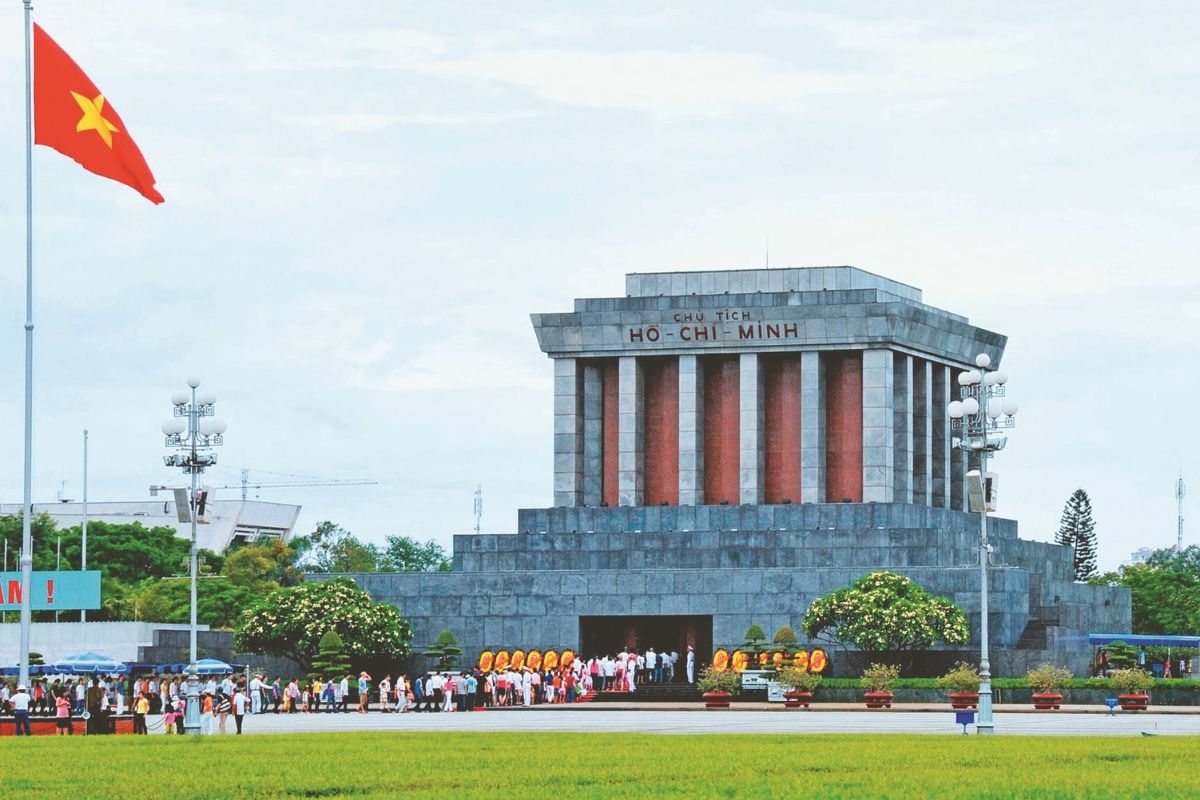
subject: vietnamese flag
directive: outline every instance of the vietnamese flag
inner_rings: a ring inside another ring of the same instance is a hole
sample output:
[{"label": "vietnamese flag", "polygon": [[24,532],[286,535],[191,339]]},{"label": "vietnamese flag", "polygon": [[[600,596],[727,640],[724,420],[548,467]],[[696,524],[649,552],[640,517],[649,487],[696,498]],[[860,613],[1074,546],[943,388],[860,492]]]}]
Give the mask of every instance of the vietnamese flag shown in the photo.
[{"label": "vietnamese flag", "polygon": [[33,92],[35,143],[47,146],[74,160],[86,169],[96,174],[128,185],[156,204],[164,202],[164,198],[155,188],[154,176],[118,113],[77,64],[39,25],[33,24]]}]

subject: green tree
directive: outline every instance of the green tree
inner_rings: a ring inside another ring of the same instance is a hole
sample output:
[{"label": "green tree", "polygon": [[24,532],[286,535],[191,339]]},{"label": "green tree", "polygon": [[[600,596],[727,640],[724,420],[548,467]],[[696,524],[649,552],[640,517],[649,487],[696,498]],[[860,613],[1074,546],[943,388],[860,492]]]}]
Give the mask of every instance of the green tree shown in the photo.
[{"label": "green tree", "polygon": [[422,543],[409,536],[388,536],[379,560],[379,571],[406,572],[448,572],[452,570],[453,562],[444,549],[432,539]]},{"label": "green tree", "polygon": [[[262,595],[255,587],[235,585],[222,576],[202,577],[197,582],[197,621],[216,629],[231,629],[239,621],[242,611]],[[149,582],[133,595],[141,602],[141,619],[172,623],[187,623],[190,618],[190,580],[186,578],[173,578]]]},{"label": "green tree", "polygon": [[796,634],[790,626],[785,625],[778,629],[773,638],[773,643],[785,647],[790,647],[795,645],[798,641]]},{"label": "green tree", "polygon": [[330,521],[322,521],[302,545],[305,551],[305,564],[312,567],[314,571],[325,573],[354,572],[373,572],[379,569],[380,553],[376,546],[361,542],[351,533],[342,527]]},{"label": "green tree", "polygon": [[397,658],[410,652],[411,626],[391,604],[374,602],[349,579],[340,578],[327,581],[308,581],[297,586],[278,589],[259,599],[245,610],[235,632],[235,645],[239,651],[290,657],[307,668],[319,650],[320,639],[327,631],[334,630],[343,638],[346,654]]},{"label": "green tree", "polygon": [[815,600],[804,615],[802,625],[809,638],[823,637],[843,646],[852,645],[870,656],[886,652],[926,649],[939,640],[948,644],[964,644],[969,638],[966,616],[951,600],[934,596],[907,577],[888,571],[875,571],[864,576],[852,584]]},{"label": "green tree", "polygon": [[232,585],[256,588],[273,588],[278,585],[272,579],[277,567],[276,561],[272,558],[268,549],[259,545],[249,545],[227,554],[221,573]]},{"label": "green tree", "polygon": [[312,662],[308,680],[318,680],[341,677],[350,674],[351,666],[350,658],[346,655],[344,642],[336,630],[330,629],[322,636],[318,644],[318,651]]},{"label": "green tree", "polygon": [[1090,499],[1084,489],[1077,489],[1069,497],[1064,507],[1060,521],[1060,526],[1055,538],[1055,543],[1073,548],[1074,556],[1074,576],[1076,581],[1086,582],[1097,572],[1097,543]]},{"label": "green tree", "polygon": [[422,651],[422,655],[436,660],[436,669],[440,671],[455,668],[463,651],[457,644],[456,637],[448,630],[443,630],[434,642],[430,644]]},{"label": "green tree", "polygon": [[1091,577],[1090,583],[1128,588],[1131,594],[1133,632],[1143,634],[1182,634],[1200,629],[1200,547],[1193,545],[1180,552],[1172,550],[1158,550],[1143,564],[1125,565],[1117,571]]}]

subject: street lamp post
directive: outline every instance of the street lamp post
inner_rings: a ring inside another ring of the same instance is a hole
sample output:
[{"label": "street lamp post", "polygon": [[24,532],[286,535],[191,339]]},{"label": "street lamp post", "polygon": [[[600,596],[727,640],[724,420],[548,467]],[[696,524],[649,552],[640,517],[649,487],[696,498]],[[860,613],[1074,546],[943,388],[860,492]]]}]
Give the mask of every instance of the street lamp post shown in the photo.
[{"label": "street lamp post", "polygon": [[988,560],[991,548],[988,542],[987,514],[992,500],[991,480],[987,468],[988,455],[1004,448],[1007,439],[999,435],[989,439],[989,434],[1014,426],[1018,405],[1005,397],[1006,373],[990,369],[992,359],[986,354],[980,354],[975,358],[976,369],[959,374],[960,399],[950,402],[948,410],[954,429],[962,434],[953,441],[954,446],[967,453],[977,454],[979,459],[979,482],[980,544],[979,548],[981,625],[980,630],[980,680],[977,734],[990,734],[994,733],[989,651]]},{"label": "street lamp post", "polygon": [[191,392],[176,392],[171,399],[175,416],[162,424],[161,429],[166,438],[166,447],[183,451],[179,454],[164,456],[164,464],[169,467],[179,467],[190,476],[189,512],[191,532],[191,542],[189,563],[190,583],[189,667],[184,724],[185,733],[200,734],[200,691],[197,669],[197,586],[198,564],[197,529],[197,478],[208,467],[216,464],[216,453],[206,452],[222,444],[226,426],[224,422],[214,417],[215,396],[210,393],[196,393],[201,380],[192,376],[187,382]]}]

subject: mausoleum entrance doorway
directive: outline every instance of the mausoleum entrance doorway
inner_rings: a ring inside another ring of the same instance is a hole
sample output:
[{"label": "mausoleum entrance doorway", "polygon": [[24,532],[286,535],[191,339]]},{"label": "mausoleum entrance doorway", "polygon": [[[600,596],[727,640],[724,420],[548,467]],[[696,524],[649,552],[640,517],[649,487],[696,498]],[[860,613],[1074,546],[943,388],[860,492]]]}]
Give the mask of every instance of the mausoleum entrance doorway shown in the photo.
[{"label": "mausoleum entrance doorway", "polygon": [[711,615],[642,615],[638,616],[581,616],[579,621],[581,649],[579,655],[586,659],[594,656],[615,655],[623,650],[645,651],[652,647],[657,651],[677,652],[681,655],[680,666],[676,672],[676,681],[684,680],[682,666],[688,644],[695,649],[697,666],[709,663],[713,646],[713,619]]}]

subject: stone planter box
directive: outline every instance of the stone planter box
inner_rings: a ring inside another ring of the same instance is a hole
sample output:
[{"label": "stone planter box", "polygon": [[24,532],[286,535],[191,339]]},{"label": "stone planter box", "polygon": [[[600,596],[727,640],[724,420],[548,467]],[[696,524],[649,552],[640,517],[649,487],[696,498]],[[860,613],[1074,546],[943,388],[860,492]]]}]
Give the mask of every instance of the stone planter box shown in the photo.
[{"label": "stone planter box", "polygon": [[1063,697],[1060,693],[1054,692],[1046,692],[1042,693],[1033,693],[1031,697],[1033,703],[1036,709],[1045,710],[1060,709]]}]

